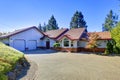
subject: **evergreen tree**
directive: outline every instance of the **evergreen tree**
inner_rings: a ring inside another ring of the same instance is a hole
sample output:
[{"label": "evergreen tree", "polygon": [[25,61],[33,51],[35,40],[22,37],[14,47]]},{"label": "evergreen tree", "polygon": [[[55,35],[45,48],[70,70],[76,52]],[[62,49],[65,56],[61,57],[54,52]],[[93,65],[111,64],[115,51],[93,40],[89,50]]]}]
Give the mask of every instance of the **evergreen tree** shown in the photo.
[{"label": "evergreen tree", "polygon": [[56,20],[53,15],[52,15],[49,21],[48,20],[48,25],[46,26],[47,30],[54,30],[59,29],[58,25],[56,21]]},{"label": "evergreen tree", "polygon": [[39,22],[38,29],[42,31],[43,31],[41,24]]},{"label": "evergreen tree", "polygon": [[76,11],[71,20],[70,25],[70,29],[73,28],[84,28],[82,27],[87,28],[86,21],[85,23],[84,17],[82,13],[83,12],[80,12]]},{"label": "evergreen tree", "polygon": [[110,10],[110,11],[106,18],[105,17],[105,22],[106,23],[102,24],[102,31],[111,31],[113,27],[114,28],[115,27],[118,21],[117,22],[118,18],[118,15],[114,14],[112,10]]},{"label": "evergreen tree", "polygon": [[47,31],[47,27],[46,23],[44,23],[43,28],[43,32],[46,32]]}]

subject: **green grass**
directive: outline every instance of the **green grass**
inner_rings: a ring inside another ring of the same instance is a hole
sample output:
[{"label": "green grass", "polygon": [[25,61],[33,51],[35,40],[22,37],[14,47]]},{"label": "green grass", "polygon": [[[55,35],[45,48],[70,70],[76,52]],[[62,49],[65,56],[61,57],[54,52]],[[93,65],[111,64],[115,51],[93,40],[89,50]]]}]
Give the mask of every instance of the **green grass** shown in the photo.
[{"label": "green grass", "polygon": [[0,80],[6,80],[7,78],[5,75],[6,73],[13,69],[14,65],[16,64],[18,60],[24,57],[23,53],[12,48],[8,46],[7,46],[4,44],[0,42]]}]

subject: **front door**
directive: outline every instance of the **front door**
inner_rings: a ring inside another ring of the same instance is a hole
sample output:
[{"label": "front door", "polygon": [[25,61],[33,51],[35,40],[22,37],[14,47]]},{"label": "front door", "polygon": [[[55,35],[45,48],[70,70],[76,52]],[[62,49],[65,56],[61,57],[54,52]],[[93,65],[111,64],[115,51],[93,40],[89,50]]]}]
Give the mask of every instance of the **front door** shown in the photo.
[{"label": "front door", "polygon": [[46,41],[46,49],[49,49],[50,47],[50,41]]}]

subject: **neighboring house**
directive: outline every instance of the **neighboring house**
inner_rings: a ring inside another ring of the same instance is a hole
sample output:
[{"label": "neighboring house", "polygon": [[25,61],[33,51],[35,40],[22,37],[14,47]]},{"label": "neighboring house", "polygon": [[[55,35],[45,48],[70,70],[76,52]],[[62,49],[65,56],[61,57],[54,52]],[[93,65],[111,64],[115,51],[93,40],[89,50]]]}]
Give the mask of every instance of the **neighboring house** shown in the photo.
[{"label": "neighboring house", "polygon": [[59,38],[67,32],[69,30],[66,28],[62,28],[64,29],[55,30],[51,30],[43,33],[45,34],[43,38],[42,39],[43,43],[42,46],[48,48],[46,49],[53,48],[54,43],[56,43],[58,38]]},{"label": "neighboring house", "polygon": [[[63,29],[55,30],[51,30],[46,32],[42,32],[37,28],[34,26],[32,27],[31,27],[23,29],[17,30],[11,33],[4,35],[0,36],[0,41],[14,48],[22,51],[27,50],[33,50],[39,48],[45,48],[50,49],[48,48],[53,48],[54,43],[58,42],[60,43],[60,47],[55,49],[57,49],[63,51],[72,51],[76,52],[81,51],[92,51],[91,49],[87,49],[86,46],[88,42],[89,38],[89,34],[91,34],[93,33],[91,32],[88,33],[86,29],[85,28],[81,28],[71,29],[69,30],[65,28]],[[96,51],[102,52],[105,51],[106,45],[108,41],[112,39],[110,33],[111,32],[96,32],[99,36],[99,38],[97,42],[99,44],[97,48],[96,47]]]},{"label": "neighboring house", "polygon": [[44,35],[44,33],[39,30],[37,29],[39,28],[37,28],[33,26],[34,27],[31,27],[23,29],[15,30],[15,31],[5,35],[0,36],[0,41],[1,41],[10,46],[21,51],[28,50],[38,49],[36,48],[39,47],[42,45],[42,41],[39,39],[42,38]]}]

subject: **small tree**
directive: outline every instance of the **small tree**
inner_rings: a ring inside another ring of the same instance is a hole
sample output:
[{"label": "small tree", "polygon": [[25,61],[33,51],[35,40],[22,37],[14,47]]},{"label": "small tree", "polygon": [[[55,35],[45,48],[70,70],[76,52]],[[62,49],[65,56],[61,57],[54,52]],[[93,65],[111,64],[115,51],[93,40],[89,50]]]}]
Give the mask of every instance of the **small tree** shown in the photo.
[{"label": "small tree", "polygon": [[94,49],[93,50],[93,52],[95,52],[95,48],[99,45],[97,42],[97,41],[99,37],[99,35],[95,32],[93,33],[91,33],[87,36],[89,36],[89,40],[87,45],[86,48]]},{"label": "small tree", "polygon": [[108,41],[106,47],[105,53],[104,54],[106,55],[114,53],[113,52],[113,46],[112,41]]}]

